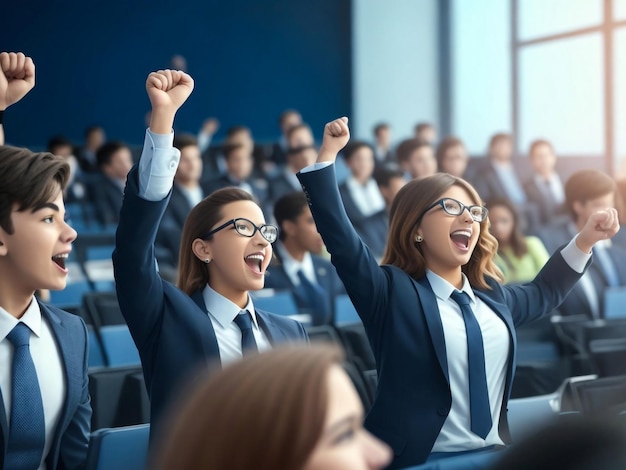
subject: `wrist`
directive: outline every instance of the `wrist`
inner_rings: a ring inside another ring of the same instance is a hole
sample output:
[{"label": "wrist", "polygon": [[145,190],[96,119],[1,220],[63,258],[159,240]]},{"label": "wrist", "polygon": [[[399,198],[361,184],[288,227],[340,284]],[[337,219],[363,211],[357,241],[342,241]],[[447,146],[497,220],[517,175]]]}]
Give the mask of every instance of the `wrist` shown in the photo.
[{"label": "wrist", "polygon": [[317,162],[334,161],[335,161],[337,156],[337,152],[330,150],[327,149],[322,146],[320,150],[318,155]]},{"label": "wrist", "polygon": [[586,254],[590,254],[592,250],[593,246],[593,243],[590,243],[583,238],[579,234],[576,238],[576,245],[579,250]]}]

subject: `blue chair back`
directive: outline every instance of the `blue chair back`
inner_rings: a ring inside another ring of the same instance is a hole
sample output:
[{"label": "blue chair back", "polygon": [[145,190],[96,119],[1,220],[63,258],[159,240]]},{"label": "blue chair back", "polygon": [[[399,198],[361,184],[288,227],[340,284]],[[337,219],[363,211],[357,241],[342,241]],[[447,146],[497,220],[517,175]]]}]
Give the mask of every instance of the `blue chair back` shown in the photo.
[{"label": "blue chair back", "polygon": [[138,425],[115,428],[106,428],[95,431],[91,435],[86,467],[86,470],[141,470],[145,468],[148,453],[149,431],[149,424]]},{"label": "blue chair back", "polygon": [[292,293],[287,290],[272,290],[268,289],[266,290],[253,293],[253,300],[255,307],[275,314],[287,316],[298,315],[299,311]]},{"label": "blue chair back", "polygon": [[87,325],[88,335],[88,343],[89,347],[88,358],[88,368],[98,367],[106,366],[105,360],[100,341],[94,329],[91,325]]},{"label": "blue chair back", "polygon": [[361,323],[361,320],[351,300],[347,294],[336,295],[334,302],[335,314],[334,324],[337,326],[356,323]]},{"label": "blue chair back", "polygon": [[140,365],[140,357],[136,346],[128,328],[126,325],[110,325],[100,327],[99,334],[106,361],[108,366]]}]

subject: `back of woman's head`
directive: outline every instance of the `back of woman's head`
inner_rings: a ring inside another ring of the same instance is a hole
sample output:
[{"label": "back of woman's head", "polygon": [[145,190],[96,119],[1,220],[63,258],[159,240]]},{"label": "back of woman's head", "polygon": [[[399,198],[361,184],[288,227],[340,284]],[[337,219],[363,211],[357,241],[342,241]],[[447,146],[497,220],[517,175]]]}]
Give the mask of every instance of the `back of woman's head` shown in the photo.
[{"label": "back of woman's head", "polygon": [[[417,231],[421,223],[420,217],[426,208],[442,197],[443,193],[455,185],[465,190],[475,205],[482,205],[482,201],[473,187],[464,180],[446,173],[438,173],[432,176],[410,181],[400,190],[394,199],[390,209],[388,241],[382,263],[397,266],[415,279],[420,279],[425,275],[427,267],[421,244],[414,241]],[[488,288],[485,276],[500,280],[502,276],[492,260],[497,250],[497,240],[489,233],[487,221],[480,223],[480,232],[477,244],[468,263],[461,268],[467,276],[472,286],[479,288]]]},{"label": "back of woman's head", "polygon": [[186,293],[190,294],[199,288],[203,288],[209,282],[209,273],[206,264],[195,255],[192,250],[192,244],[195,239],[202,238],[220,221],[223,216],[222,208],[229,203],[240,201],[255,201],[254,197],[246,191],[233,187],[227,187],[213,192],[194,207],[188,215],[183,228],[179,253],[178,287]]},{"label": "back of woman's head", "polygon": [[247,470],[253,468],[259,470],[300,470],[316,446],[323,431],[328,403],[327,377],[329,369],[342,360],[341,351],[328,346],[286,346],[247,358],[215,373],[196,388],[172,417],[173,422],[162,427],[167,432],[162,435],[153,464],[159,469]]}]

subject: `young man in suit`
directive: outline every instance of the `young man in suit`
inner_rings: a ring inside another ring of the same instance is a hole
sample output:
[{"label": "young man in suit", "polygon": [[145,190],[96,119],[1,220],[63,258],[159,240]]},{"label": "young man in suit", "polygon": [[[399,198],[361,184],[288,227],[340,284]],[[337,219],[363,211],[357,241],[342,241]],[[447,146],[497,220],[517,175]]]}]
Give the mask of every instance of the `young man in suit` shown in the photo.
[{"label": "young man in suit", "polygon": [[[570,216],[558,219],[543,228],[539,235],[549,253],[552,253],[565,243],[585,225],[593,212],[601,207],[615,207],[616,184],[608,175],[598,170],[582,170],[573,174],[567,181],[564,188],[565,196],[565,207]],[[608,287],[626,286],[626,251],[613,240],[606,240],[596,244],[593,249],[594,261],[580,281],[572,290],[561,305],[559,311],[564,315],[584,314],[591,319],[603,317],[604,301],[604,291]]]},{"label": "young man in suit", "polygon": [[[64,289],[67,278],[66,260],[77,233],[64,221],[63,190],[69,178],[69,167],[63,158],[47,153],[33,153],[26,149],[2,146],[0,150],[0,292],[0,468],[32,470],[43,468],[50,470],[83,468],[87,454],[91,413],[88,391],[87,361],[88,355],[86,326],[79,317],[38,302],[34,295],[37,289]],[[20,53],[1,53],[0,58],[0,117],[8,106],[20,100],[34,85],[35,68],[32,60]]]},{"label": "young man in suit", "polygon": [[313,325],[331,324],[335,296],[345,292],[343,285],[337,275],[335,269],[330,262],[319,255],[323,247],[323,242],[315,224],[304,193],[300,191],[286,194],[277,201],[274,207],[274,217],[280,229],[280,242],[275,248],[279,262],[270,268],[271,275],[267,277],[265,288],[287,289],[292,291],[299,309],[303,312],[310,313]]}]

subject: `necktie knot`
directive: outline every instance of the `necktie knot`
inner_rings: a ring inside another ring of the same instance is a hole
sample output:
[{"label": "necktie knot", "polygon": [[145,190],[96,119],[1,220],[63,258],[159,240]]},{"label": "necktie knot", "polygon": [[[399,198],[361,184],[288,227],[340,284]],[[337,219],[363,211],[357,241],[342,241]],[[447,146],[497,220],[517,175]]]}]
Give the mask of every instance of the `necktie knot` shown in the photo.
[{"label": "necktie knot", "polygon": [[19,322],[7,336],[7,338],[13,345],[16,349],[22,346],[28,346],[30,341],[30,336],[31,330],[25,323]]},{"label": "necktie knot", "polygon": [[242,330],[252,330],[252,325],[251,316],[247,310],[243,310],[235,317],[234,321],[238,327]]},{"label": "necktie knot", "polygon": [[471,300],[469,296],[466,292],[455,290],[451,295],[452,300],[456,302],[459,306],[466,305],[470,305],[470,300]]}]

